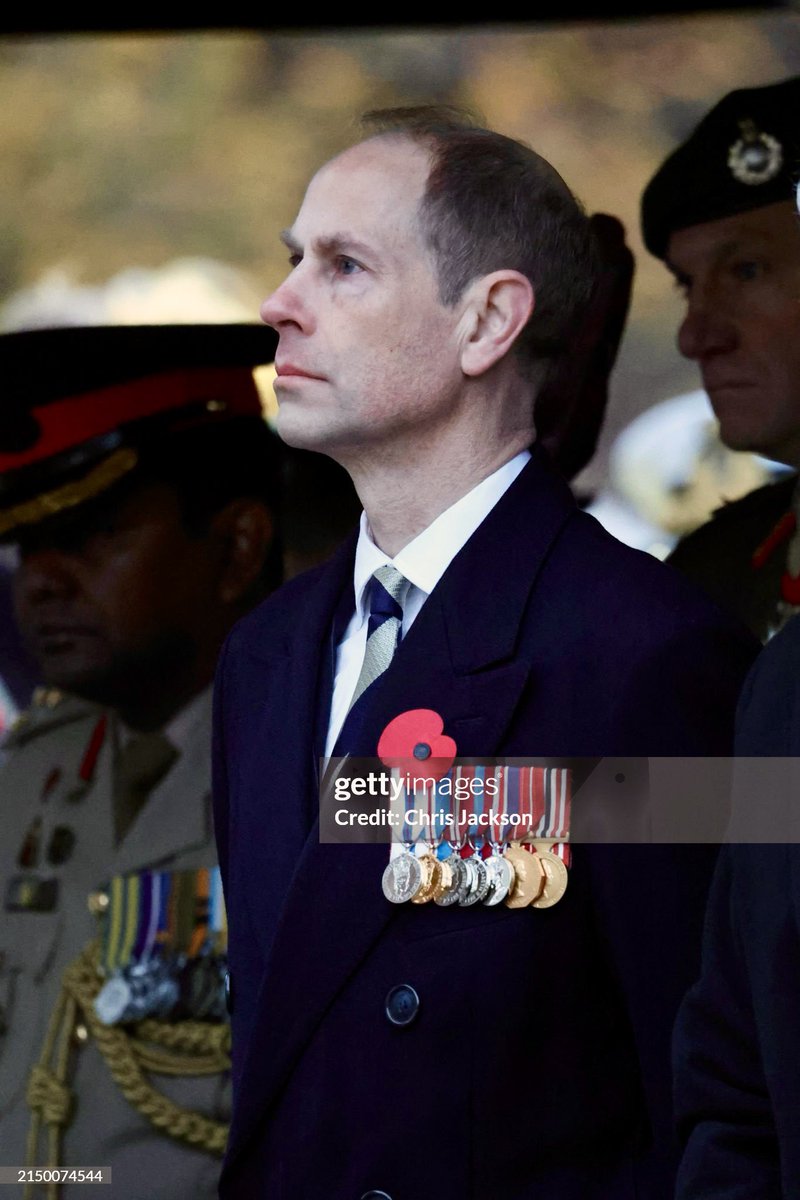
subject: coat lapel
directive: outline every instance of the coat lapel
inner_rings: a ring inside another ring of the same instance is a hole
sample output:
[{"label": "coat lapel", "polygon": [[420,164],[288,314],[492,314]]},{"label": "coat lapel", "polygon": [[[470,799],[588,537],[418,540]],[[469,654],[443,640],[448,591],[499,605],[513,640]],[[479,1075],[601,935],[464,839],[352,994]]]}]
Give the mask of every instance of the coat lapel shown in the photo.
[{"label": "coat lapel", "polygon": [[[566,484],[553,475],[542,452],[535,449],[533,459],[448,568],[407,635],[393,663],[377,687],[374,705],[362,728],[358,756],[374,757],[380,732],[395,715],[412,708],[432,708],[443,717],[445,731],[456,740],[458,756],[489,756],[499,751],[524,687],[530,686],[532,662],[519,654],[519,627],[540,568],[555,538],[576,507]],[[229,1166],[277,1096],[329,1005],[398,912],[383,898],[379,881],[389,853],[386,845],[321,845],[317,820],[304,846],[284,901],[260,991],[258,1012],[238,1091],[228,1162]],[[272,715],[277,729],[302,728],[313,708],[317,674],[305,663],[306,676],[290,711]],[[290,795],[299,796],[298,779],[307,787],[316,783],[295,752],[281,747],[279,770]],[[327,589],[327,626],[342,582],[340,574],[338,589]]]}]

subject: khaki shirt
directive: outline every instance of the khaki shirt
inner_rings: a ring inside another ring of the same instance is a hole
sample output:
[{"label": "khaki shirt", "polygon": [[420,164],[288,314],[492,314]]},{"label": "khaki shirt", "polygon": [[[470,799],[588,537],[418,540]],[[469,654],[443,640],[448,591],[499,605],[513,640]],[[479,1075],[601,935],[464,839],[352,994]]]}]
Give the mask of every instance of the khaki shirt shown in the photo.
[{"label": "khaki shirt", "polygon": [[[113,876],[145,869],[192,869],[216,864],[210,805],[210,689],[197,702],[177,760],[149,796],[120,845],[113,846],[111,773],[118,728],[110,717],[90,784],[79,798],[70,797],[102,710],[74,698],[42,693],[8,737],[0,770],[0,884],[4,906],[0,913],[0,1004],[6,1032],[0,1035],[0,1165],[24,1166],[30,1115],[25,1096],[30,1070],[41,1054],[48,1021],[59,996],[62,972],[98,932],[97,918],[88,911],[87,899]],[[108,1195],[133,1200],[174,1200],[178,1197],[216,1197],[220,1158],[178,1142],[153,1127],[122,1095],[95,1043],[74,1038],[68,1080],[75,1097],[74,1114],[63,1135],[61,1166],[113,1167],[113,1183]],[[149,1076],[150,1083],[179,1105],[225,1123],[231,1117],[228,1072],[204,1077]],[[20,876],[57,880],[58,896],[52,911],[8,911],[9,890]],[[64,826],[75,836],[71,856],[59,865],[47,861],[53,829]],[[35,817],[41,817],[37,866],[22,868],[17,860]],[[47,1165],[47,1134],[42,1132],[37,1165]],[[64,1187],[68,1200],[83,1196],[85,1184]],[[9,1198],[22,1190],[8,1189]]]}]

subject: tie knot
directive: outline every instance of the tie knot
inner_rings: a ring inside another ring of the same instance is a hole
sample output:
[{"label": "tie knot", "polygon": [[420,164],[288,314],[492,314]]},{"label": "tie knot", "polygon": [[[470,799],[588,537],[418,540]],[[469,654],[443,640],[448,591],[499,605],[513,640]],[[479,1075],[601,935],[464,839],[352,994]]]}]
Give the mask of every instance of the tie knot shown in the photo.
[{"label": "tie knot", "polygon": [[373,573],[370,590],[370,617],[377,618],[395,617],[402,621],[403,613],[403,606],[410,583],[395,566],[386,564]]}]

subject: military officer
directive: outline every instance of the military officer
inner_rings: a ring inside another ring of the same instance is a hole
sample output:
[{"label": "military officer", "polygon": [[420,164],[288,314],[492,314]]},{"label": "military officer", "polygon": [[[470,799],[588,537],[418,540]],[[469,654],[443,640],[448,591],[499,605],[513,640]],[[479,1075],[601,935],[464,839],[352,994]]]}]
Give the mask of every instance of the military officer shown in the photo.
[{"label": "military officer", "polygon": [[[226,933],[210,814],[210,683],[219,646],[232,623],[281,579],[280,542],[275,529],[281,445],[264,420],[252,367],[272,360],[276,336],[260,325],[58,328],[14,333],[0,337],[0,362],[7,390],[0,411],[0,538],[17,546],[16,613],[45,681],[8,737],[0,777],[0,1143],[2,1164],[30,1169],[111,1167],[115,1197],[215,1197],[228,1117],[228,1029],[224,993]],[[29,1184],[24,1194],[73,1197],[80,1187],[39,1189]]]},{"label": "military officer", "polygon": [[800,457],[800,234],[793,194],[800,167],[800,135],[797,124],[800,95],[800,75],[765,86],[735,90],[722,98],[659,168],[644,190],[641,206],[642,231],[646,247],[666,264],[686,296],[686,312],[677,337],[680,352],[697,362],[725,444],[733,449],[754,451],[790,468],[784,476],[721,508],[709,522],[679,542],[668,561],[701,583],[715,599],[742,618],[764,642],[800,607],[800,532],[797,518],[800,496],[796,483]]}]

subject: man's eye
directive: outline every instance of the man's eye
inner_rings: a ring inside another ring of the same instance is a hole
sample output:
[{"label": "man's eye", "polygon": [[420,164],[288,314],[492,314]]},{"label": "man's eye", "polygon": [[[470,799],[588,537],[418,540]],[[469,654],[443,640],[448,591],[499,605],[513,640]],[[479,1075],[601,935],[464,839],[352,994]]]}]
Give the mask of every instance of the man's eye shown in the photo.
[{"label": "man's eye", "polygon": [[289,263],[292,268],[296,267],[302,260],[302,255],[298,253],[294,253],[289,256]]},{"label": "man's eye", "polygon": [[360,264],[348,257],[344,256],[339,256],[336,261],[337,268],[339,272],[345,275],[352,275],[361,270]]}]

